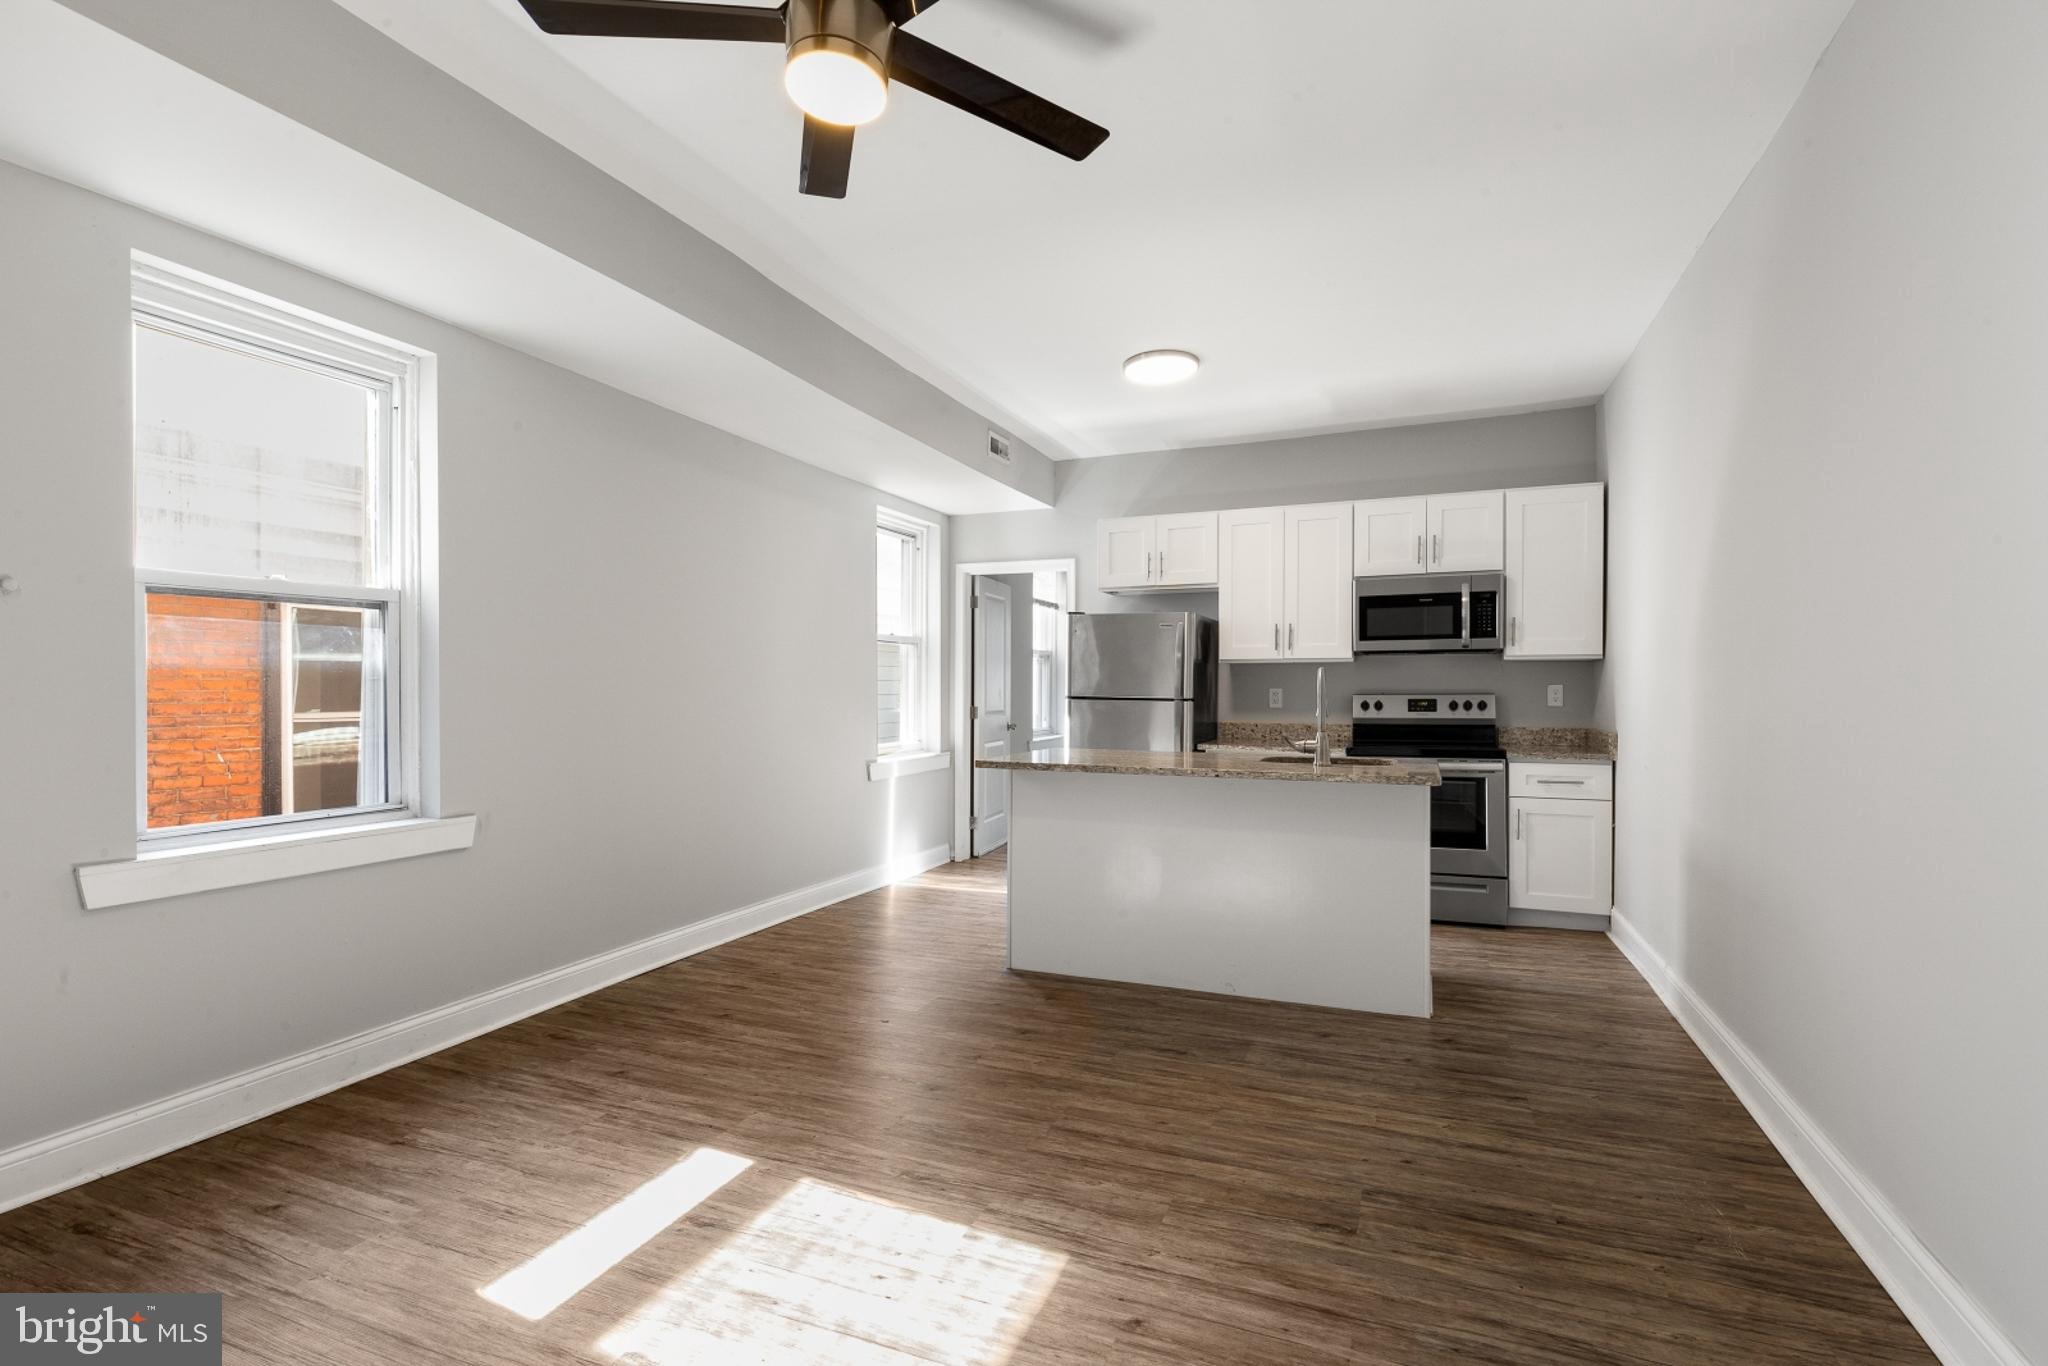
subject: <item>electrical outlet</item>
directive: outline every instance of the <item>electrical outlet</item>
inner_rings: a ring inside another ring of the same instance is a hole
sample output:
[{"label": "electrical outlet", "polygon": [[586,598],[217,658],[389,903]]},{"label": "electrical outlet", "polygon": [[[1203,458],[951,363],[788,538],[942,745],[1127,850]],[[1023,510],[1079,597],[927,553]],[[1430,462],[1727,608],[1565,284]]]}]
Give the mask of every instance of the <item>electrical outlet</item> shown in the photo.
[{"label": "electrical outlet", "polygon": [[1547,697],[1548,706],[1555,708],[1564,706],[1564,684],[1552,684],[1548,686]]},{"label": "electrical outlet", "polygon": [[1275,687],[1268,690],[1268,706],[1272,709],[1280,709],[1283,705],[1283,689]]}]

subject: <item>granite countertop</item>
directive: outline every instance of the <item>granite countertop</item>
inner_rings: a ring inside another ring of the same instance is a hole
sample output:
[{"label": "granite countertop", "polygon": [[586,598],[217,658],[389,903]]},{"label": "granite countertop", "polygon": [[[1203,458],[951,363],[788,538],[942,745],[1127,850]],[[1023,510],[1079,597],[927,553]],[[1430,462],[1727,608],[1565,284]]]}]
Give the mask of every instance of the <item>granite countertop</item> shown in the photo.
[{"label": "granite countertop", "polygon": [[1499,733],[1510,762],[1597,763],[1612,763],[1618,750],[1614,733],[1590,728],[1538,727],[1503,727]]},{"label": "granite countertop", "polygon": [[974,767],[982,769],[1293,781],[1306,781],[1437,787],[1442,782],[1436,763],[1424,760],[1349,761],[1318,770],[1301,755],[1302,762],[1267,762],[1276,752],[1265,749],[1233,748],[1196,753],[1075,749],[1055,746],[992,760],[978,758]]}]

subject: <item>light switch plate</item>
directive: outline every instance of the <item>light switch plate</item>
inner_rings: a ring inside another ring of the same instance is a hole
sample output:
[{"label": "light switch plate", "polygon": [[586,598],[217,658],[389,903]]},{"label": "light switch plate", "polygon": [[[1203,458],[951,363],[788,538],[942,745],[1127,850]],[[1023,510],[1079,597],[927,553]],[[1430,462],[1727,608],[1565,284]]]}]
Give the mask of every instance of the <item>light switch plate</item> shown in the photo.
[{"label": "light switch plate", "polygon": [[1548,686],[1547,699],[1549,707],[1562,707],[1564,703],[1564,684],[1553,684]]},{"label": "light switch plate", "polygon": [[1283,705],[1283,688],[1269,688],[1268,695],[1268,706],[1272,709],[1280,709]]}]

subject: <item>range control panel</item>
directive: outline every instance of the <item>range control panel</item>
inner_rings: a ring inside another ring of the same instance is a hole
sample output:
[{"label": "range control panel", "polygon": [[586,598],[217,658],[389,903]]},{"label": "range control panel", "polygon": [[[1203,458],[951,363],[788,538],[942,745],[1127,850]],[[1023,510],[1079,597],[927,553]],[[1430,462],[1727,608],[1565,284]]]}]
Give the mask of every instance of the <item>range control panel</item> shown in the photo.
[{"label": "range control panel", "polygon": [[1449,720],[1467,721],[1496,719],[1496,696],[1491,694],[1360,694],[1353,697],[1353,720],[1406,721]]}]

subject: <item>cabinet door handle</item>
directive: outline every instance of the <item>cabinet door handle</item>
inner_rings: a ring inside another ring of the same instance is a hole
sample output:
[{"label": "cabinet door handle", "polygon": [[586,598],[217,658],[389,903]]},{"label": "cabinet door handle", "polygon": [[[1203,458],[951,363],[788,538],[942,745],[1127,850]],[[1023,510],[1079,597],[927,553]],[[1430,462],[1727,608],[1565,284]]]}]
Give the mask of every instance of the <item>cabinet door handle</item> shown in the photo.
[{"label": "cabinet door handle", "polygon": [[1281,647],[1280,638],[1280,625],[1276,622],[1273,629],[1274,639],[1273,649],[1276,655],[1280,652]]},{"label": "cabinet door handle", "polygon": [[1163,549],[1158,552],[1158,577],[1163,580],[1166,570],[1167,561],[1165,552]]},{"label": "cabinet door handle", "polygon": [[1431,538],[1431,563],[1441,565],[1440,535],[1432,533]]},{"label": "cabinet door handle", "polygon": [[1515,829],[1515,839],[1519,841],[1522,837],[1522,825],[1523,811],[1518,808],[1516,812]]},{"label": "cabinet door handle", "polygon": [[1517,626],[1518,618],[1511,616],[1510,621],[1510,627],[1508,637],[1508,645],[1512,647],[1516,642]]},{"label": "cabinet door handle", "polygon": [[1582,779],[1570,779],[1540,778],[1535,780],[1540,785],[1568,785],[1585,786],[1586,780]]},{"label": "cabinet door handle", "polygon": [[1416,545],[1415,560],[1418,565],[1424,564],[1423,543],[1424,538],[1422,534],[1418,533],[1416,537]]},{"label": "cabinet door handle", "polygon": [[1289,623],[1287,629],[1287,649],[1291,653],[1295,644],[1295,624]]},{"label": "cabinet door handle", "polygon": [[1148,552],[1147,557],[1147,563],[1146,578],[1149,582],[1153,577],[1153,566],[1154,556],[1152,552]]}]

